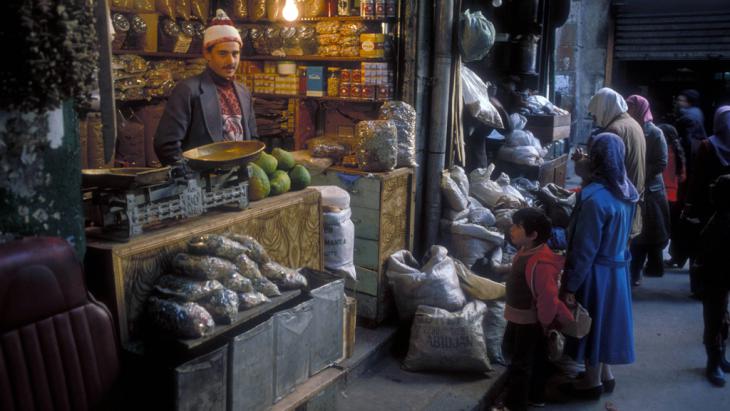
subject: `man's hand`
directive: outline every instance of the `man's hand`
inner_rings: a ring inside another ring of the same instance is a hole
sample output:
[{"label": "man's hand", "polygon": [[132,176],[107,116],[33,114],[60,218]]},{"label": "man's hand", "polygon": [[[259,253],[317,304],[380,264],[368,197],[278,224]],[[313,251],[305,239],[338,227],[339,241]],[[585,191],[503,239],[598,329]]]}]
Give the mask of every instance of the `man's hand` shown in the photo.
[{"label": "man's hand", "polygon": [[571,157],[572,160],[577,162],[578,161],[582,160],[588,157],[587,153],[582,148],[578,147],[579,148],[576,148]]}]

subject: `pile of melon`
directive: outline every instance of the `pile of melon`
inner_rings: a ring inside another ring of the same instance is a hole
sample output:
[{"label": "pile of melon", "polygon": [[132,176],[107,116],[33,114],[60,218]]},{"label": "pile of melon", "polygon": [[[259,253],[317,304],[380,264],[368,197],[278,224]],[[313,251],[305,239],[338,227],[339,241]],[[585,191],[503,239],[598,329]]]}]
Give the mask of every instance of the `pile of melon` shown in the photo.
[{"label": "pile of melon", "polygon": [[296,163],[291,153],[279,148],[275,148],[271,154],[261,153],[258,159],[248,165],[249,178],[249,200],[256,201],[270,196],[274,196],[285,193],[291,190],[300,190],[305,188],[311,184],[311,178],[309,172],[304,166]]}]

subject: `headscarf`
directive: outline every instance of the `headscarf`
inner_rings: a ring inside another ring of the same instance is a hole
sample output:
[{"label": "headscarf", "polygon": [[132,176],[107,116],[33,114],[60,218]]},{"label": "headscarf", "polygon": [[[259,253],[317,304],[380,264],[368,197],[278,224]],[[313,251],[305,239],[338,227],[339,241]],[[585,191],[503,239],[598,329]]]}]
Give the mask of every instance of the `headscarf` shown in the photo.
[{"label": "headscarf", "polygon": [[597,92],[591,99],[588,106],[588,111],[596,117],[596,122],[599,127],[606,127],[619,115],[626,112],[628,109],[626,102],[623,97],[611,88],[604,87]]},{"label": "headscarf", "polygon": [[645,123],[653,121],[653,117],[650,109],[650,105],[647,99],[639,95],[630,95],[626,100],[628,108],[628,114],[638,122],[639,124],[644,125]]},{"label": "headscarf", "polygon": [[722,165],[726,167],[730,165],[730,106],[725,105],[718,108],[714,117],[714,135],[709,138],[709,139],[713,146]]},{"label": "headscarf", "polygon": [[605,185],[612,194],[621,200],[634,203],[638,201],[639,195],[635,187],[628,178],[624,164],[625,148],[623,141],[616,134],[610,133],[601,133],[593,138],[589,156],[590,160],[591,180]]}]

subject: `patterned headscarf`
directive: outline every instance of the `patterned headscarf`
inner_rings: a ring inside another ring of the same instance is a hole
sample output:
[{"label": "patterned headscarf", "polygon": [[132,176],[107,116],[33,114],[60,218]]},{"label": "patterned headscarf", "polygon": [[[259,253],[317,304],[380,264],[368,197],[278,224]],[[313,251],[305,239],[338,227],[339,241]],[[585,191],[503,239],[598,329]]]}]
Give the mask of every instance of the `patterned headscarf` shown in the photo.
[{"label": "patterned headscarf", "polygon": [[618,136],[612,133],[600,133],[592,139],[590,151],[590,167],[592,175],[591,180],[605,185],[615,196],[621,200],[634,203],[638,201],[639,195],[635,187],[628,178],[624,164],[625,150],[624,144]]},{"label": "patterned headscarf", "polygon": [[628,114],[633,118],[641,125],[653,121],[653,117],[650,109],[650,105],[647,99],[639,95],[630,95],[626,100],[628,108]]},{"label": "patterned headscarf", "polygon": [[718,108],[714,117],[714,135],[709,138],[713,146],[722,165],[726,167],[730,164],[730,106],[725,105]]},{"label": "patterned headscarf", "polygon": [[623,97],[611,88],[604,87],[597,92],[591,99],[588,106],[588,111],[595,116],[597,125],[602,128],[607,126],[619,115],[626,112],[628,109],[626,102]]}]

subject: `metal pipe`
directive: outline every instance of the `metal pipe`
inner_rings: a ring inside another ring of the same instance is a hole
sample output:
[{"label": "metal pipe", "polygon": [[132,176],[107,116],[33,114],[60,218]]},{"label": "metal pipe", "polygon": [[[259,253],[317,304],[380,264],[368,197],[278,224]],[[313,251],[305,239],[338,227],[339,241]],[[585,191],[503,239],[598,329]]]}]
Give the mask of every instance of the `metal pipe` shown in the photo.
[{"label": "metal pipe", "polygon": [[434,7],[433,0],[418,0],[417,12],[416,65],[415,93],[416,125],[416,160],[419,165],[416,169],[415,178],[415,209],[416,223],[414,229],[414,253],[420,257],[425,250],[423,246],[422,235],[423,208],[424,184],[426,173],[426,155],[428,132],[428,102],[430,101],[431,61],[433,38],[433,27]]},{"label": "metal pipe", "polygon": [[435,32],[433,82],[432,89],[430,115],[430,132],[428,146],[425,195],[424,206],[423,234],[422,247],[428,247],[437,242],[441,208],[440,177],[444,168],[448,131],[450,105],[451,79],[451,72],[453,61],[453,39],[454,5],[453,0],[443,0],[436,3],[436,25],[439,29]]}]

